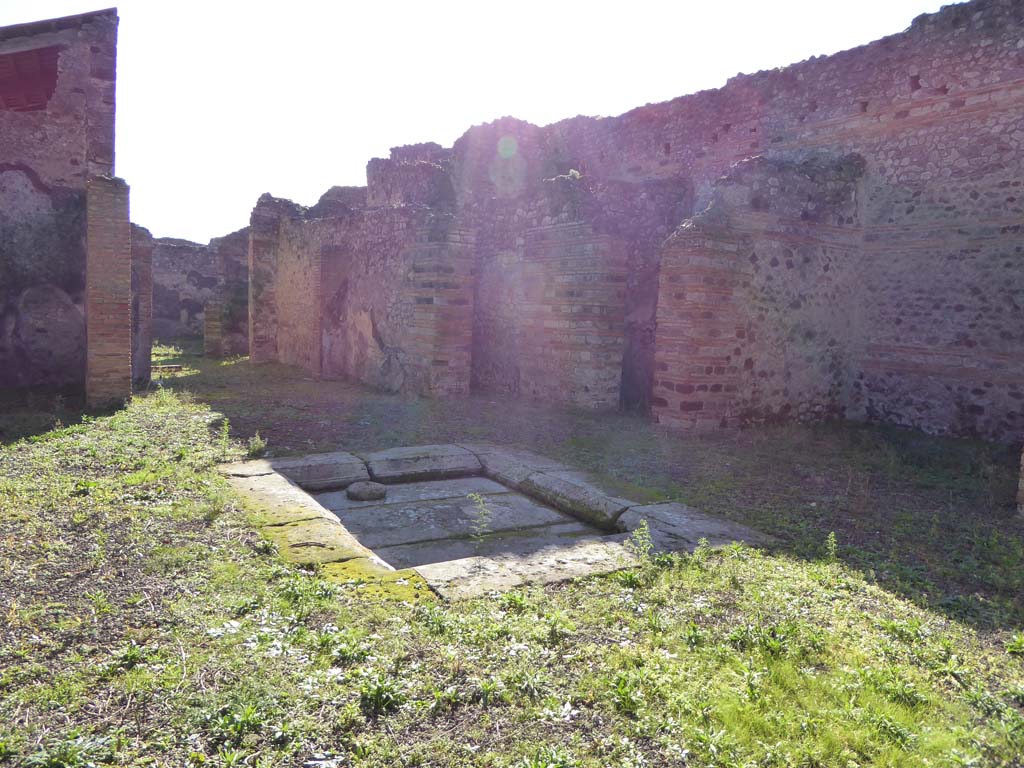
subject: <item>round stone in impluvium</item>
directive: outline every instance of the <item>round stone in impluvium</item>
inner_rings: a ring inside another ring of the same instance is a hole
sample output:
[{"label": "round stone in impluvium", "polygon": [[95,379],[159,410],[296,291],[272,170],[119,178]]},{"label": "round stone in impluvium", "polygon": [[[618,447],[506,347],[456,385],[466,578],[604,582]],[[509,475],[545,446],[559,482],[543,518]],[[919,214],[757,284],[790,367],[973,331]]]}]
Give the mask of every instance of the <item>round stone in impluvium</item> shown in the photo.
[{"label": "round stone in impluvium", "polygon": [[379,500],[385,498],[387,490],[386,486],[379,483],[368,481],[359,481],[350,485],[346,490],[346,494],[349,499],[359,501]]}]

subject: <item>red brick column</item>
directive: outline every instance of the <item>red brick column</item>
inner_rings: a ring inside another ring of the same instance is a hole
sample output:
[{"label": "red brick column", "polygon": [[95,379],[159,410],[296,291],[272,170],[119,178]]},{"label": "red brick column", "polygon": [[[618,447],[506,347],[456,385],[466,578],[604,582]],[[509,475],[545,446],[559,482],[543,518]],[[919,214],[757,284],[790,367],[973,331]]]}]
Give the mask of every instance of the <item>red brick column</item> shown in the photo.
[{"label": "red brick column", "polygon": [[87,184],[86,327],[87,335],[86,398],[88,407],[101,407],[122,403],[130,397],[132,389],[131,345],[131,306],[132,302],[131,241],[129,218],[129,187],[122,179],[107,177],[94,177]]},{"label": "red brick column", "polygon": [[738,364],[730,357],[735,338],[744,331],[735,296],[740,275],[737,263],[738,233],[695,227],[678,231],[667,241],[663,251],[658,301],[652,412],[657,422],[672,427],[703,431],[738,424],[734,404],[739,382]]}]

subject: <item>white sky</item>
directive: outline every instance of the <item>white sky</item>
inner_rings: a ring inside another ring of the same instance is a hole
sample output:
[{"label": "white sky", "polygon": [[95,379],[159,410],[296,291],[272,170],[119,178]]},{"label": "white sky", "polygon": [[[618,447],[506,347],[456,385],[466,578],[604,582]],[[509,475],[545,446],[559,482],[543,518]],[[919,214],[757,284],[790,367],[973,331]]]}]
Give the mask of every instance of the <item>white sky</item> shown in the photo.
[{"label": "white sky", "polygon": [[[309,205],[332,185],[363,185],[367,159],[386,155],[392,146],[430,140],[448,146],[470,126],[509,114],[541,125],[578,114],[615,115],[640,105],[719,86],[736,73],[758,71],[849,48],[907,28],[917,14],[939,10],[940,0],[720,0],[631,0],[615,3],[592,0],[449,1],[340,0],[121,0],[119,33],[116,171],[132,185],[132,219],[160,236],[183,237],[203,242],[246,225],[256,198],[265,191]],[[0,0],[0,26],[103,8],[104,0]]]}]

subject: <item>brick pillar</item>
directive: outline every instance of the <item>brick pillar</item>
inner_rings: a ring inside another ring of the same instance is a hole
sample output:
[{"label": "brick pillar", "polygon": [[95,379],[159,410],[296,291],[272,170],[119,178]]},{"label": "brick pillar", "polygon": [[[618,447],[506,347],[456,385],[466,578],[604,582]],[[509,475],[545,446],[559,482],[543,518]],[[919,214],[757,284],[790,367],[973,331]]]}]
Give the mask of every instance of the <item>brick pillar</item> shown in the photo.
[{"label": "brick pillar", "polygon": [[132,358],[131,363],[133,384],[136,390],[147,387],[151,379],[152,331],[152,267],[153,239],[149,232],[142,228],[132,224],[131,231],[132,312]]},{"label": "brick pillar", "polygon": [[249,264],[249,323],[250,359],[251,363],[277,362],[277,321],[276,284],[280,226],[280,213],[269,196],[263,196],[251,215],[248,258]]},{"label": "brick pillar", "polygon": [[691,227],[677,232],[664,245],[659,279],[652,414],[657,422],[671,427],[704,431],[738,424],[735,402],[740,378],[737,362],[731,358],[735,339],[745,332],[735,296],[741,277],[737,254],[740,248],[740,235],[730,231]]},{"label": "brick pillar", "polygon": [[129,187],[122,179],[107,177],[93,177],[87,184],[86,328],[87,334],[86,397],[88,407],[102,407],[122,403],[130,397],[132,389],[131,288],[131,236],[129,220]]},{"label": "brick pillar", "polygon": [[219,358],[224,356],[223,333],[223,326],[224,306],[222,301],[218,299],[212,299],[205,304],[204,309],[204,356],[210,358]]}]

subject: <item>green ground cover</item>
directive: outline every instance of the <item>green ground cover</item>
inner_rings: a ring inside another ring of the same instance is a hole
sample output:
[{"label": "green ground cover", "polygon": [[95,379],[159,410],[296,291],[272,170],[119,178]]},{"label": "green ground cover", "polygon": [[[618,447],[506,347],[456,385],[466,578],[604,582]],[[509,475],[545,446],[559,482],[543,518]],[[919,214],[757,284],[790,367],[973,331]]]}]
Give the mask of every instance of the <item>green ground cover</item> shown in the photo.
[{"label": "green ground cover", "polygon": [[[1021,766],[1024,741],[1024,526],[1012,511],[1014,457],[1010,449],[863,426],[774,427],[725,436],[679,437],[628,414],[574,412],[478,397],[465,401],[428,401],[383,395],[335,382],[314,382],[293,369],[201,360],[179,349],[161,348],[159,361],[183,364],[153,391],[113,414],[82,416],[66,400],[7,403],[0,429],[0,760],[26,766],[617,766]],[[504,441],[579,464],[643,499],[675,498],[764,530],[780,540],[770,553],[739,546],[683,556],[649,556],[640,568],[548,588],[523,589],[454,606],[373,601],[355,585],[333,585],[313,570],[288,567],[257,534],[213,467],[245,455],[257,430],[272,454],[460,440]]]}]

